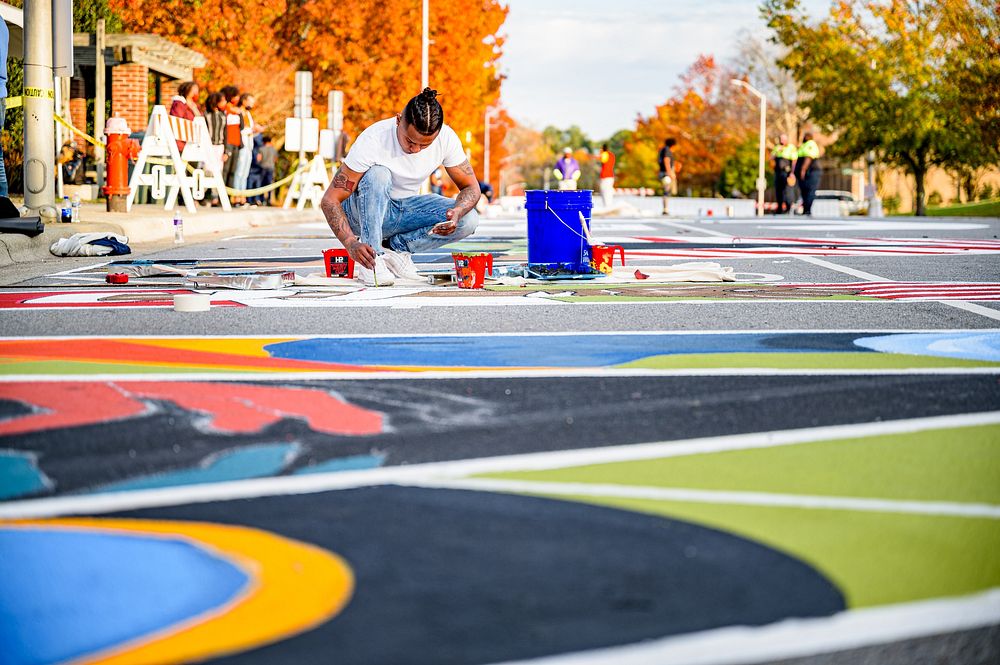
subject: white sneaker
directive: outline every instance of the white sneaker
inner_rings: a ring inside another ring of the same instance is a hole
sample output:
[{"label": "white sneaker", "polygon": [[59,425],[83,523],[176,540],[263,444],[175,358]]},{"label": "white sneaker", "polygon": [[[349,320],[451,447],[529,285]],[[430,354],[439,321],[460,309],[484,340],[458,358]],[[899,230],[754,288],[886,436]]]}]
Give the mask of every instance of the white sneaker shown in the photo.
[{"label": "white sneaker", "polygon": [[394,275],[402,279],[423,281],[424,277],[420,275],[412,259],[412,254],[405,252],[399,252],[389,249],[384,249],[381,256],[385,259],[385,264]]},{"label": "white sneaker", "polygon": [[355,279],[363,284],[367,286],[388,286],[394,284],[395,278],[394,274],[388,269],[382,255],[376,257],[374,271],[363,266],[359,263],[355,265]]}]

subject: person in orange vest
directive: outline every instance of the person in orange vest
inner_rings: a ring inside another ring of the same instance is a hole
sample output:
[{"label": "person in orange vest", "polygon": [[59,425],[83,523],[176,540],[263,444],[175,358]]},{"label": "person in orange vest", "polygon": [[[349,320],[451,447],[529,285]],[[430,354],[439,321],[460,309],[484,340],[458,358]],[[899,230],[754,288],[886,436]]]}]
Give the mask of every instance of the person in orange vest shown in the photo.
[{"label": "person in orange vest", "polygon": [[616,159],[615,155],[609,149],[605,142],[602,147],[599,157],[601,166],[600,169],[600,192],[603,202],[605,208],[610,208],[614,193],[614,170]]}]

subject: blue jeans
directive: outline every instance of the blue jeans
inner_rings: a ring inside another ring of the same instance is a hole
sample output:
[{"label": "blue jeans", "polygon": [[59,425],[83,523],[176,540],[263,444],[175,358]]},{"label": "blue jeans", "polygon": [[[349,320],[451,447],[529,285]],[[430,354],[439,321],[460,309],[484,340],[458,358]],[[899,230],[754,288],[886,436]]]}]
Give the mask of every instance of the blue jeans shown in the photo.
[{"label": "blue jeans", "polygon": [[396,251],[413,253],[429,251],[472,235],[475,231],[478,223],[478,214],[472,209],[462,217],[455,232],[447,236],[429,235],[430,228],[439,223],[446,221],[446,211],[454,207],[455,200],[435,194],[415,196],[400,200],[391,199],[391,174],[387,167],[374,166],[364,174],[356,190],[344,203],[344,210],[352,229],[362,242],[372,247],[378,254],[382,254],[382,240],[387,237],[389,247]]}]

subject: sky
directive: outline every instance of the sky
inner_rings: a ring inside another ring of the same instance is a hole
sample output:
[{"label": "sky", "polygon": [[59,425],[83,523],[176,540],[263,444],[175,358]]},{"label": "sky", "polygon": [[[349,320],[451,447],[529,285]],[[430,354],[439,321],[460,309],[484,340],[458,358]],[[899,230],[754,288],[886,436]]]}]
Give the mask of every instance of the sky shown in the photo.
[{"label": "sky", "polygon": [[[507,35],[500,71],[507,76],[502,89],[502,100],[515,120],[539,129],[551,124],[563,128],[577,123],[593,140],[603,140],[622,128],[633,128],[637,114],[649,115],[673,93],[680,74],[701,54],[711,54],[724,63],[735,57],[735,39],[744,30],[764,38],[768,31],[759,16],[758,0],[506,0],[510,10],[503,31]],[[831,0],[804,0],[804,5],[811,16],[825,15]]]}]

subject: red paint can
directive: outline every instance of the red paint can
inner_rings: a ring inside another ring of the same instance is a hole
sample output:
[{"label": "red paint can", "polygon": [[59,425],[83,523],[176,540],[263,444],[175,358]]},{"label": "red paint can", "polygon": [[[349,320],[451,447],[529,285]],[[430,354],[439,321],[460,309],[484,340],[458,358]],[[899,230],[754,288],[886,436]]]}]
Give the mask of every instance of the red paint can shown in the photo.
[{"label": "red paint can", "polygon": [[492,273],[492,255],[488,253],[472,254],[452,253],[455,265],[458,284],[460,288],[473,289],[483,288],[486,272]]},{"label": "red paint can", "polygon": [[111,284],[127,284],[129,279],[128,274],[124,273],[110,273],[106,275],[106,283]]},{"label": "red paint can", "polygon": [[353,278],[355,263],[346,249],[340,248],[335,249],[328,249],[323,252],[324,262],[327,277],[340,277]]}]

